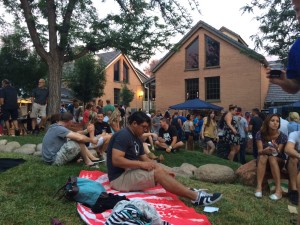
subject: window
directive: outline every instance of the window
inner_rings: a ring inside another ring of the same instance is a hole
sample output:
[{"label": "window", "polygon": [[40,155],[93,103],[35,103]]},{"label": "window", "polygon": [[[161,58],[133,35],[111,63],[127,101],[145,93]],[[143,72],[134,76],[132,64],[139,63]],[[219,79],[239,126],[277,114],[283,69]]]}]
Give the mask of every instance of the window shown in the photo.
[{"label": "window", "polygon": [[114,64],[114,81],[120,81],[120,60]]},{"label": "window", "polygon": [[185,53],[186,53],[185,58],[186,58],[185,69],[189,70],[194,69],[198,69],[199,67],[199,39],[197,38],[186,48]]},{"label": "window", "polygon": [[123,62],[123,82],[125,83],[129,83],[129,68],[125,62]]},{"label": "window", "polygon": [[120,102],[120,89],[116,88],[114,88],[114,104],[119,104]]},{"label": "window", "polygon": [[205,36],[205,42],[206,60],[206,67],[215,67],[220,65],[220,43],[211,38],[207,36]]},{"label": "window", "polygon": [[187,79],[185,80],[186,92],[186,100],[190,100],[192,99],[199,98],[199,79],[197,78],[193,79]]},{"label": "window", "polygon": [[206,93],[206,100],[220,100],[220,77],[207,77],[206,79],[205,77]]}]

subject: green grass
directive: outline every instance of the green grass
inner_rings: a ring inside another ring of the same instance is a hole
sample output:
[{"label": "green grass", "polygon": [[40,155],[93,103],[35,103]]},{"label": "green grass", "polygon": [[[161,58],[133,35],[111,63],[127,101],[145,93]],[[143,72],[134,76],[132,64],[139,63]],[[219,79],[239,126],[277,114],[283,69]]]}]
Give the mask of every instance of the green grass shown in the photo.
[{"label": "green grass", "polygon": [[[51,197],[57,189],[64,184],[66,180],[69,176],[78,175],[81,170],[90,170],[90,168],[85,167],[81,164],[71,164],[60,167],[49,166],[43,163],[38,157],[33,156],[29,156],[13,153],[0,153],[0,157],[24,158],[27,162],[0,174],[1,179],[0,186],[0,224],[9,225],[16,225],[49,224],[50,218],[54,217],[58,218],[67,225],[80,224],[84,224],[77,214],[75,203],[59,200],[55,200]],[[212,214],[206,214],[210,221],[215,225],[231,225],[235,224],[244,225],[281,225],[290,224],[290,219],[295,219],[297,216],[289,214],[287,207],[289,203],[286,197],[276,203],[268,199],[268,193],[264,193],[263,199],[256,199],[253,194],[254,188],[241,185],[238,182],[234,184],[213,184],[185,178],[176,178],[181,182],[190,187],[201,188],[208,188],[210,192],[223,192],[223,199],[214,205],[219,208],[219,212]],[[176,154],[164,154],[166,160],[164,163],[169,166],[180,166],[183,162],[187,162],[197,166],[209,163],[215,163],[229,166],[234,169],[240,166],[238,163],[232,163],[214,156],[208,156],[203,154],[199,151],[182,151]],[[29,135],[24,137],[10,137],[9,141],[16,140],[21,144],[30,143],[40,143],[42,139],[42,135],[35,137]],[[196,211],[203,214],[203,207],[195,207]],[[182,199],[188,206],[192,206],[188,200]],[[100,171],[106,171],[105,166],[101,166]]]}]

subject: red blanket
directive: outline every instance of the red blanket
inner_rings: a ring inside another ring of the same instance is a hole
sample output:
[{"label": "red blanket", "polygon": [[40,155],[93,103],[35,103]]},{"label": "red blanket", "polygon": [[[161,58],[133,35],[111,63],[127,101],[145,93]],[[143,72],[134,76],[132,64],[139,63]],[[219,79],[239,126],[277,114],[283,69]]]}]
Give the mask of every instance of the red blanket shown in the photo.
[{"label": "red blanket", "polygon": [[[155,188],[148,189],[142,192],[137,192],[121,193],[112,189],[109,184],[108,178],[106,174],[100,171],[86,171],[84,170],[80,172],[79,177],[91,179],[101,183],[105,188],[107,192],[122,195],[126,195],[126,197],[130,199],[137,198],[142,199],[153,205],[156,209],[160,215],[162,219],[168,222],[173,225],[211,225],[206,216],[199,214],[192,208],[188,207],[173,194],[170,193],[160,186],[156,186]],[[95,214],[88,208],[80,204],[77,204],[77,210],[79,214],[86,224],[97,225],[102,225],[106,220],[109,216],[112,210],[106,211],[100,214]]]}]

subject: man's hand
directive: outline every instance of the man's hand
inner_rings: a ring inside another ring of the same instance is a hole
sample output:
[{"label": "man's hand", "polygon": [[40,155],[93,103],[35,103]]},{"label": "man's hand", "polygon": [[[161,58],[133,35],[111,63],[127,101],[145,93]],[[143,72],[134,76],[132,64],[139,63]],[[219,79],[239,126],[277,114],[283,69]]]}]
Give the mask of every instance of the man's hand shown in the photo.
[{"label": "man's hand", "polygon": [[95,131],[95,127],[94,124],[88,124],[87,129],[88,132],[91,133],[89,132],[94,132]]},{"label": "man's hand", "polygon": [[156,165],[155,163],[151,161],[151,162],[146,161],[148,162],[142,161],[140,163],[140,168],[144,170],[150,171],[154,169],[155,169]]}]

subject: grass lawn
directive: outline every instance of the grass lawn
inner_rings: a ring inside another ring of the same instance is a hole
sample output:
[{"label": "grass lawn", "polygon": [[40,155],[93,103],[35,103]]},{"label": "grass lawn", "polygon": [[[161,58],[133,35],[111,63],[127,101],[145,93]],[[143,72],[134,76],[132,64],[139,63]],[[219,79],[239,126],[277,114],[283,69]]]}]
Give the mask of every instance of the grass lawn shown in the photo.
[{"label": "grass lawn", "polygon": [[[24,225],[49,224],[50,218],[53,217],[59,218],[65,225],[84,224],[77,213],[75,203],[59,200],[55,200],[51,197],[59,187],[63,185],[69,176],[75,176],[79,174],[80,170],[92,170],[80,164],[71,164],[60,167],[48,166],[41,162],[40,158],[33,156],[29,156],[13,153],[0,153],[0,157],[24,158],[27,162],[0,174],[1,178],[0,187],[0,225]],[[287,207],[289,203],[286,197],[275,203],[268,198],[268,193],[264,193],[263,199],[256,199],[253,194],[255,188],[244,186],[237,182],[233,184],[213,184],[185,178],[179,178],[177,179],[189,187],[202,188],[208,188],[210,192],[219,192],[223,193],[223,199],[213,206],[219,207],[219,212],[212,214],[206,214],[213,225],[231,225],[235,224],[242,225],[280,225],[293,224],[289,221],[297,216],[289,213]],[[165,154],[165,164],[169,166],[180,166],[183,162],[187,162],[197,166],[209,163],[215,163],[229,166],[235,170],[241,165],[237,163],[232,163],[214,156],[208,156],[203,154],[199,151],[182,151],[176,154]],[[5,138],[10,141],[14,140],[18,141],[22,145],[26,143],[40,143],[42,139],[42,134],[36,137],[30,136]],[[195,207],[197,212],[203,213],[203,207]],[[100,171],[107,171],[104,165],[100,167]],[[187,200],[182,199],[187,205],[192,206]]]}]

